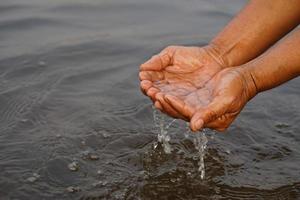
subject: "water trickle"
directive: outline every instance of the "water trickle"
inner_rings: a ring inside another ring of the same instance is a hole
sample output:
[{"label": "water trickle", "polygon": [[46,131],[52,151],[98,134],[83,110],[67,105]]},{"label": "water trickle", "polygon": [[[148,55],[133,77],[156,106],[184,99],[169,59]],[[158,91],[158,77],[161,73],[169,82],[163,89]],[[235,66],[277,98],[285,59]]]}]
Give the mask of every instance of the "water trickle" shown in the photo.
[{"label": "water trickle", "polygon": [[[204,129],[198,133],[191,133],[191,131],[189,127],[189,123],[186,123],[184,134],[185,138],[193,138],[193,143],[198,153],[197,155],[193,157],[194,160],[198,160],[198,170],[200,174],[201,179],[204,179],[205,175],[205,164],[204,162],[205,152],[207,145],[208,139],[206,135],[206,134],[208,130]],[[159,111],[153,107],[153,112],[154,124],[157,131],[158,137],[158,142],[162,144],[165,153],[170,154],[172,149],[169,142],[171,138],[170,139],[170,135],[168,132],[169,127],[177,120],[175,119],[174,118],[171,122],[167,123],[166,116]],[[158,143],[154,142],[154,149],[157,147]],[[211,137],[213,140],[213,135]]]},{"label": "water trickle", "polygon": [[201,180],[202,179],[204,179],[205,175],[205,165],[204,161],[205,151],[208,140],[205,133],[205,130],[204,130],[199,133],[196,133],[193,142],[195,146],[195,147],[198,151],[199,160],[198,162],[198,166],[199,166],[198,170],[200,173]]},{"label": "water trickle", "polygon": [[207,145],[208,139],[206,135],[206,133],[209,131],[206,129],[204,129],[198,133],[192,133],[190,130],[189,125],[190,124],[186,123],[186,131],[184,134],[186,138],[194,137],[193,138],[193,143],[195,147],[195,148],[198,152],[198,155],[193,156],[193,160],[198,160],[198,170],[200,174],[201,179],[204,179],[205,177],[205,164],[204,159],[206,151],[205,152]]},{"label": "water trickle", "polygon": [[[170,154],[172,150],[170,145],[169,142],[171,138],[169,133],[168,132],[169,127],[177,120],[175,119],[173,119],[170,123],[166,123],[166,116],[159,111],[157,109],[153,108],[153,112],[154,124],[158,134],[158,143],[159,141],[162,145],[166,154]],[[153,147],[155,148],[158,146],[156,145]]]}]

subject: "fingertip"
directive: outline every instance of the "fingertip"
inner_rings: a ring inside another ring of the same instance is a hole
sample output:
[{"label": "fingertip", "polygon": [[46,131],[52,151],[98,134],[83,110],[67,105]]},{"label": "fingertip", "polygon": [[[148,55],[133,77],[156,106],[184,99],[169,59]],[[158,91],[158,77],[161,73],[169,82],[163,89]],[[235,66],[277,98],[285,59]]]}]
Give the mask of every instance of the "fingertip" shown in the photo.
[{"label": "fingertip", "polygon": [[159,90],[156,88],[152,87],[150,88],[149,88],[147,92],[147,96],[148,96],[153,100],[151,101],[155,101],[155,96],[157,92],[158,94]]},{"label": "fingertip", "polygon": [[201,119],[197,119],[199,120],[194,120],[192,121],[191,119],[190,127],[193,132],[195,132],[202,129],[204,124],[204,121]]},{"label": "fingertip", "polygon": [[228,129],[226,128],[216,128],[215,130],[221,133],[226,133],[224,132]]},{"label": "fingertip", "polygon": [[141,88],[145,90],[147,90],[153,85],[151,81],[147,80],[142,80],[140,84]]},{"label": "fingertip", "polygon": [[147,80],[144,80],[140,82],[140,88],[144,95],[148,95],[147,94],[148,89],[152,87],[152,82]]},{"label": "fingertip", "polygon": [[142,82],[142,80],[147,80],[148,79],[147,72],[142,71],[140,72],[139,73],[139,78]]},{"label": "fingertip", "polygon": [[156,108],[160,110],[160,111],[163,110],[161,103],[159,101],[155,101],[154,105],[155,107]]},{"label": "fingertip", "polygon": [[162,66],[161,65],[160,57],[157,55],[152,56],[148,61],[147,61],[140,66],[140,71],[142,71],[155,70],[153,71],[161,70]]}]

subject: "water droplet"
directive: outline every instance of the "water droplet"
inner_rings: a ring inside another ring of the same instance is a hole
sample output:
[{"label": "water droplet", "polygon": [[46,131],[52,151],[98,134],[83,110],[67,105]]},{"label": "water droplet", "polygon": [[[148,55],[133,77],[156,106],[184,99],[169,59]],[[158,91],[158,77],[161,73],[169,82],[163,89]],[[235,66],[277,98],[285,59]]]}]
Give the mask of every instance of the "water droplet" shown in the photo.
[{"label": "water droplet", "polygon": [[27,178],[26,181],[33,183],[33,182],[37,181],[40,177],[40,175],[36,173],[33,173],[32,176]]},{"label": "water droplet", "polygon": [[208,141],[206,136],[204,130],[202,132],[195,134],[194,143],[195,147],[198,151],[199,162],[198,163],[199,167],[198,170],[200,173],[201,180],[202,179],[204,179],[205,175],[205,167],[204,160],[206,145]]},{"label": "water droplet", "polygon": [[103,131],[102,135],[104,138],[108,138],[110,135],[108,133],[104,132]]},{"label": "water droplet", "polygon": [[43,61],[39,61],[38,64],[41,68],[42,67],[46,66],[46,63]]},{"label": "water droplet", "polygon": [[173,183],[175,183],[177,179],[176,178],[172,178],[169,180]]},{"label": "water droplet", "polygon": [[96,187],[102,185],[104,183],[102,181],[98,181],[92,184],[95,188]]},{"label": "water droplet", "polygon": [[153,147],[155,150],[157,148],[158,144],[157,142],[154,142]]},{"label": "water droplet", "polygon": [[166,125],[165,115],[164,115],[156,109],[153,106],[153,110],[154,126],[155,126],[157,130],[157,134],[158,142],[162,143],[162,145],[166,154],[170,154],[172,150],[170,145],[169,142],[171,138],[170,139],[170,135],[168,135],[168,129],[175,120],[173,120],[168,124]]},{"label": "water droplet", "polygon": [[90,160],[99,160],[99,156],[95,154],[90,154],[89,157]]},{"label": "water droplet", "polygon": [[78,186],[74,187],[75,186],[70,186],[66,188],[66,191],[70,193],[74,193],[80,191],[81,190]]},{"label": "water droplet", "polygon": [[21,119],[21,122],[24,123],[28,122],[28,119]]},{"label": "water droplet", "polygon": [[27,181],[32,183],[36,181],[37,179],[37,177],[31,176],[33,177],[29,177],[26,179]]},{"label": "water droplet", "polygon": [[107,181],[103,181],[102,184],[103,186],[107,185],[108,182]]},{"label": "water droplet", "polygon": [[77,162],[73,161],[72,163],[68,164],[68,166],[69,170],[74,171],[78,171],[79,170],[79,166]]},{"label": "water droplet", "polygon": [[36,173],[33,173],[33,176],[37,178],[40,178],[40,175]]}]

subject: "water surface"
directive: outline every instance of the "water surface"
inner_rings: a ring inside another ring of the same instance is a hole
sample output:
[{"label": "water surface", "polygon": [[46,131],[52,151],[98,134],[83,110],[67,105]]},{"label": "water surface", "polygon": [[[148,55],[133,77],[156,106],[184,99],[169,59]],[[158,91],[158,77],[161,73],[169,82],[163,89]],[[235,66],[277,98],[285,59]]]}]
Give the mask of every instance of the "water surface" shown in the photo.
[{"label": "water surface", "polygon": [[[186,1],[172,0],[83,0],[1,0],[0,7],[0,199],[147,199],[300,199],[300,78],[296,79],[278,88],[259,95],[247,105],[239,117],[225,134],[219,134],[209,139],[205,160],[206,176],[202,181],[197,172],[197,160],[193,158],[197,153],[191,140],[184,137],[181,124],[175,124],[171,129],[171,145],[173,150],[171,154],[165,154],[160,145],[154,150],[153,145],[157,140],[152,115],[151,102],[139,92],[138,65],[169,44],[196,45],[204,45],[225,25],[247,1],[241,0],[190,0]],[[75,166],[69,166],[75,161]]]}]

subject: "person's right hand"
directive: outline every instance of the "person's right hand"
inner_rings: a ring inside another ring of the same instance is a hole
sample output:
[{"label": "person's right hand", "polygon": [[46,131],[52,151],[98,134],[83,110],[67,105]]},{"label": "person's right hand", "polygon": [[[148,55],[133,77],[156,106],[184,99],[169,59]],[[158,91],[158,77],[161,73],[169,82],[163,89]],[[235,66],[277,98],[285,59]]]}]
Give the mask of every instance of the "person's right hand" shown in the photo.
[{"label": "person's right hand", "polygon": [[143,93],[151,98],[156,108],[176,118],[179,118],[187,120],[185,116],[179,113],[174,109],[164,100],[164,96],[168,94],[179,97],[183,97],[192,92],[204,86],[204,84],[210,80],[213,76],[224,68],[226,64],[224,62],[216,49],[211,46],[199,47],[169,46],[165,49],[140,66],[140,71],[139,76],[141,81],[140,86]]},{"label": "person's right hand", "polygon": [[194,91],[192,91],[184,96],[166,94],[163,99],[170,104],[169,105],[186,118],[186,121],[190,122],[190,126],[193,131],[197,131],[203,128],[209,128],[221,131],[225,131],[238,115],[249,100],[255,96],[258,91],[250,70],[245,67],[231,67],[223,70],[218,73],[201,88]]}]

